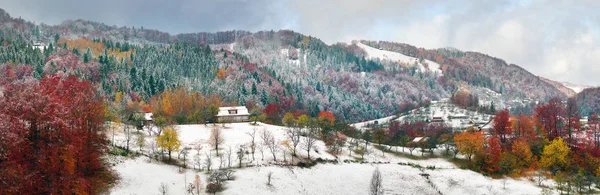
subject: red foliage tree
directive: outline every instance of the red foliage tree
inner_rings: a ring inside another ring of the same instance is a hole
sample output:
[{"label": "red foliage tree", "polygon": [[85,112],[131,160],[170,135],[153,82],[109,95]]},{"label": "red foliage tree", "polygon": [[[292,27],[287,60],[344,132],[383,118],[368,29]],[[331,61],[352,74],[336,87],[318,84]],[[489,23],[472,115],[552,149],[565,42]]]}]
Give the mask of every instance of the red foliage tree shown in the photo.
[{"label": "red foliage tree", "polygon": [[106,150],[105,136],[102,132],[103,116],[103,104],[96,92],[89,81],[80,81],[78,77],[71,76],[64,78],[57,76],[44,77],[39,83],[33,80],[15,81],[4,86],[4,94],[0,100],[0,118],[3,122],[0,126],[0,174],[0,194],[94,194],[98,184],[99,173],[103,168],[100,158]]},{"label": "red foliage tree", "polygon": [[495,136],[499,137],[501,141],[503,144],[507,143],[508,135],[512,134],[512,130],[508,109],[507,111],[506,109],[499,112],[497,112],[494,118],[493,125],[493,132]]},{"label": "red foliage tree", "polygon": [[271,103],[273,104],[268,104],[266,108],[265,107],[264,112],[267,117],[267,121],[270,121],[270,123],[281,121],[277,119],[279,119],[280,111],[281,113],[281,108],[279,104]]},{"label": "red foliage tree", "polygon": [[499,138],[495,137],[491,137],[488,141],[488,146],[485,150],[485,164],[483,168],[484,170],[485,171],[489,173],[493,173],[499,170],[500,168],[498,165],[501,159],[502,148],[501,147]]},{"label": "red foliage tree", "polygon": [[565,109],[560,99],[556,98],[552,98],[546,103],[540,105],[536,107],[536,112],[535,117],[538,121],[537,122],[545,132],[547,136],[550,140],[563,136],[562,127],[564,124],[563,120],[565,117]]}]

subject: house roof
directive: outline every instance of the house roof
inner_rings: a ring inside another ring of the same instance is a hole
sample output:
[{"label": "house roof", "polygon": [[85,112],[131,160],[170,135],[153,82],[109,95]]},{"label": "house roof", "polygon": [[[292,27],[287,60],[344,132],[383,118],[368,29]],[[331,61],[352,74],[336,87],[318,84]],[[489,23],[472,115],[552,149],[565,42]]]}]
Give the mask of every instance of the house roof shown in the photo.
[{"label": "house roof", "polygon": [[152,121],[152,117],[154,115],[151,113],[144,113],[144,119],[147,121]]},{"label": "house roof", "polygon": [[[248,110],[245,106],[238,106],[236,107],[220,107],[217,116],[247,116],[249,115]],[[229,110],[237,110],[237,114],[229,114]]]},{"label": "house roof", "polygon": [[426,141],[430,138],[426,137],[416,137],[411,141],[413,142],[417,142]]}]

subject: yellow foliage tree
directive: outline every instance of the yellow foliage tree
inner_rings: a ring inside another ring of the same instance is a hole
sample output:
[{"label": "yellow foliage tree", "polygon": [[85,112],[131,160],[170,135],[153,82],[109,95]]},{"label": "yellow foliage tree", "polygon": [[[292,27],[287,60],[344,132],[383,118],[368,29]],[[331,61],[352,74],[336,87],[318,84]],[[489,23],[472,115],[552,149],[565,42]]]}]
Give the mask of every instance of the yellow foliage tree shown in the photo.
[{"label": "yellow foliage tree", "polygon": [[550,144],[544,147],[540,163],[542,167],[547,169],[556,168],[566,168],[568,161],[568,156],[570,149],[567,144],[563,139],[559,137],[551,142]]},{"label": "yellow foliage tree", "polygon": [[162,133],[161,135],[156,138],[157,145],[161,148],[168,151],[169,158],[169,162],[171,159],[171,155],[172,151],[179,151],[179,149],[181,145],[181,141],[179,140],[177,131],[171,127],[167,127]]},{"label": "yellow foliage tree", "polygon": [[286,126],[291,126],[295,121],[293,114],[288,112],[288,113],[285,114],[282,121]]},{"label": "yellow foliage tree", "polygon": [[482,133],[480,132],[473,132],[465,131],[461,133],[456,135],[455,134],[454,140],[456,145],[459,152],[465,155],[467,155],[468,159],[471,160],[473,155],[477,153],[479,151],[483,149],[484,145],[484,137]]},{"label": "yellow foliage tree", "polygon": [[296,122],[303,127],[306,127],[307,126],[310,119],[311,118],[307,115],[303,114],[304,115],[299,116]]}]

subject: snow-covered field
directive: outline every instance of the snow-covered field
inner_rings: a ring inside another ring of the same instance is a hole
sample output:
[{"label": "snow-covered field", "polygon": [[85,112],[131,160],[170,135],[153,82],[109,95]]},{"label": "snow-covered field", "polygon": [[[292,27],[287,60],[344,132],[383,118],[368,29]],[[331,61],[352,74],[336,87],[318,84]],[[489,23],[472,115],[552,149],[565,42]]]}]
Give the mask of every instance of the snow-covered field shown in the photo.
[{"label": "snow-covered field", "polygon": [[417,63],[419,69],[423,72],[427,70],[434,72],[435,74],[442,75],[442,72],[439,64],[435,62],[428,60],[424,60],[423,64],[419,62],[419,59],[412,57],[396,52],[389,51],[377,49],[361,43],[357,41],[356,45],[361,48],[366,52],[369,59],[379,58],[381,60],[387,60],[411,65]]},{"label": "snow-covered field", "polygon": [[[321,163],[311,168],[301,168],[293,166],[282,166],[284,151],[281,147],[277,153],[277,163],[274,163],[270,151],[265,148],[259,148],[255,155],[255,161],[250,155],[246,155],[243,160],[244,167],[238,170],[235,152],[240,145],[247,145],[251,139],[247,134],[257,129],[256,143],[262,145],[259,133],[264,130],[271,132],[278,141],[286,140],[284,127],[262,124],[256,126],[246,123],[227,124],[223,132],[225,141],[219,152],[224,158],[223,168],[228,168],[227,149],[232,146],[234,152],[231,166],[235,171],[235,180],[225,182],[225,190],[220,194],[364,194],[368,193],[370,179],[374,169],[378,166],[382,174],[385,194],[439,194],[438,190],[443,194],[539,194],[541,190],[534,183],[525,180],[499,179],[492,179],[471,171],[457,168],[454,164],[443,158],[434,158],[422,160],[415,160],[384,153],[374,148],[372,143],[369,147],[370,151],[365,156],[366,163],[344,163],[343,160],[353,160],[359,157],[354,154],[350,155],[348,148],[344,148],[342,153],[337,155],[327,154],[324,142],[318,141],[315,149],[311,151],[311,158],[336,159],[338,163]],[[191,184],[195,175],[199,175],[204,185],[208,182],[206,172],[199,172],[190,168],[179,171],[178,167],[161,163],[143,156],[133,159],[122,157],[113,157],[114,168],[120,175],[121,179],[118,185],[112,190],[110,194],[158,194],[158,189],[162,182],[168,186],[170,194],[186,194],[185,183]],[[218,169],[221,161],[207,142],[212,125],[181,125],[175,127],[178,131],[184,147],[192,147],[188,156],[188,166],[194,163],[194,156],[199,153],[205,169],[206,154],[212,154],[212,169]],[[435,166],[434,170],[415,168],[405,163],[414,163],[422,167]],[[300,157],[307,158],[301,142],[297,152]],[[116,138],[118,145],[125,145],[124,135],[120,134]],[[268,172],[273,172],[271,185],[266,185]],[[135,141],[131,141],[130,148],[136,150]],[[155,138],[147,137],[147,145]],[[290,161],[291,154],[287,153],[286,161]],[[412,155],[422,155],[417,150]],[[174,153],[172,158],[177,158],[178,153]],[[401,152],[403,148],[392,148]],[[199,150],[195,149],[198,145],[203,147]],[[264,151],[264,160],[261,154],[260,150]],[[406,148],[403,153],[410,154]],[[436,153],[443,152],[436,149]],[[145,148],[146,153],[150,148]]]}]

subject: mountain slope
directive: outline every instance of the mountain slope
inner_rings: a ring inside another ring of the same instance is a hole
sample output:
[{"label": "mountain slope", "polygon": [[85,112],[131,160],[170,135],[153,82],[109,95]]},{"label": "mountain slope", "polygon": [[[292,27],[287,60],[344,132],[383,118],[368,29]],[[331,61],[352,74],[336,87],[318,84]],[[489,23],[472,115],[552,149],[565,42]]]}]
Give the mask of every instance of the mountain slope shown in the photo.
[{"label": "mountain slope", "polygon": [[569,87],[568,87],[563,83],[551,80],[543,77],[539,77],[539,78],[555,87],[556,88],[568,97],[571,97],[575,95],[581,91],[575,91],[573,88]]},{"label": "mountain slope", "polygon": [[578,85],[567,82],[562,82],[562,85],[572,90],[576,93],[579,93],[588,88],[592,88],[592,86],[582,85]]},{"label": "mountain slope", "polygon": [[[81,20],[70,20],[58,25],[39,25],[12,17],[2,10],[0,14],[0,37],[5,43],[0,46],[0,64],[10,62],[23,65],[30,65],[36,78],[55,73],[77,74],[98,84],[101,94],[111,98],[118,92],[125,92],[134,99],[146,100],[166,89],[184,86],[208,95],[217,94],[227,102],[253,107],[264,108],[268,104],[280,104],[283,112],[299,111],[314,115],[323,110],[331,111],[342,121],[352,122],[384,117],[413,109],[430,101],[449,97],[459,89],[467,89],[483,98],[485,103],[494,103],[498,108],[520,106],[526,100],[541,100],[556,96],[567,97],[559,89],[518,66],[506,64],[503,60],[474,52],[464,52],[449,48],[428,50],[405,44],[380,41],[357,41],[352,44],[338,43],[329,46],[317,38],[287,30],[254,32],[236,31],[209,33],[193,33],[173,35],[157,30],[112,26],[101,23]],[[32,49],[32,43],[43,43],[49,49]]]},{"label": "mountain slope", "polygon": [[585,89],[576,95],[578,106],[582,116],[587,116],[593,114],[600,114],[600,87],[596,88],[589,88]]}]

